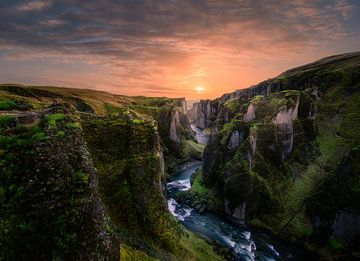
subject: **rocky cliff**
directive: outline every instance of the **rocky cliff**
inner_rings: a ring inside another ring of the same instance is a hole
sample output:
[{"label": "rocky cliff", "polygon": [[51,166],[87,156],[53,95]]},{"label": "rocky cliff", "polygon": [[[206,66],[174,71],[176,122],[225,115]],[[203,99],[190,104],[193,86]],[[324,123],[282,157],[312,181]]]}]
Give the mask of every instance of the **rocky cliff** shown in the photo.
[{"label": "rocky cliff", "polygon": [[1,177],[0,182],[1,222],[0,237],[0,255],[2,260],[50,260],[55,259],[98,260],[113,260],[119,257],[119,244],[118,239],[112,232],[113,225],[99,194],[98,187],[98,177],[86,144],[83,138],[82,131],[72,117],[67,116],[53,109],[41,112],[13,112],[0,116],[0,169]]},{"label": "rocky cliff", "polygon": [[[310,64],[290,70],[273,79],[268,80],[244,90],[240,90],[211,101],[201,101],[194,105],[192,119],[199,128],[212,127],[212,134],[204,153],[203,182],[221,202],[213,210],[223,213],[236,223],[248,222],[254,225],[273,231],[273,233],[292,240],[302,240],[309,249],[321,249],[320,253],[341,256],[349,251],[356,252],[359,247],[359,232],[358,228],[360,208],[358,204],[359,195],[359,172],[358,162],[360,139],[360,53],[351,53],[326,58]],[[351,232],[346,223],[351,221],[354,228]]]},{"label": "rocky cliff", "polygon": [[[185,151],[187,141],[193,140],[193,135],[188,118],[186,114],[186,103],[184,98],[173,99],[163,98],[153,98],[151,101],[143,102],[143,104],[134,106],[134,109],[140,113],[150,115],[154,118],[158,125],[158,129],[161,139],[161,143],[164,150],[166,165],[166,172],[170,174],[175,173],[179,166],[190,158]],[[149,100],[149,98],[142,97],[143,100]]]},{"label": "rocky cliff", "polygon": [[164,152],[175,147],[181,153],[183,138],[191,136],[184,114],[184,99],[128,97],[93,91],[50,87],[29,87],[7,84],[0,87],[0,260],[119,260],[120,256],[125,260],[141,260],[155,258],[162,259],[193,259],[197,252],[188,240],[197,240],[210,251],[212,248],[196,236],[188,236],[168,211],[164,194],[165,168]]}]

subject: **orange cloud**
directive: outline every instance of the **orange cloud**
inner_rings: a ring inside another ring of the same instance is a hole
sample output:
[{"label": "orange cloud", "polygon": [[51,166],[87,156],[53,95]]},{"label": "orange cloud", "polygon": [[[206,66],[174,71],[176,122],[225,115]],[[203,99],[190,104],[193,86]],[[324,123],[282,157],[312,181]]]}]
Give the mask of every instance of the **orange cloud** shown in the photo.
[{"label": "orange cloud", "polygon": [[[224,93],[248,86],[275,75],[288,68],[340,51],[349,51],[346,46],[355,46],[359,29],[349,28],[352,17],[357,15],[357,6],[344,0],[317,1],[303,0],[289,1],[223,0],[199,1],[192,0],[154,1],[143,0],[135,1],[118,1],[108,0],[107,6],[100,2],[83,0],[33,1],[20,5],[5,0],[0,3],[0,75],[3,81],[15,81],[25,83],[48,85],[62,85],[98,89],[129,95],[146,95],[178,97],[183,96],[193,99],[218,97]],[[204,92],[196,91],[196,86],[204,86]]]}]

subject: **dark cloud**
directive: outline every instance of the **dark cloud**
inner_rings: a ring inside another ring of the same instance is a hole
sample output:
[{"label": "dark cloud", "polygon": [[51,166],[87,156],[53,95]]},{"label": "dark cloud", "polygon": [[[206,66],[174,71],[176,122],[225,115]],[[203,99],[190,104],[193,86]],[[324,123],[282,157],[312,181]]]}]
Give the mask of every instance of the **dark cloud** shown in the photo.
[{"label": "dark cloud", "polygon": [[[263,34],[270,33],[274,31],[280,33],[278,41],[287,41],[293,39],[297,41],[332,37],[345,32],[341,25],[341,16],[347,17],[353,8],[344,1],[293,1],[277,0],[273,1],[233,0],[224,1],[220,0],[178,0],[148,1],[144,0],[98,1],[77,0],[73,1],[53,1],[37,0],[24,2],[11,0],[1,2],[0,7],[0,34],[3,44],[12,44],[68,52],[113,56],[120,58],[138,57],[149,51],[159,53],[167,52],[174,53],[179,52],[175,44],[179,41],[191,42],[196,41],[207,41],[207,37],[221,35],[229,24],[240,24],[238,35],[228,35],[226,42],[235,45],[242,32],[251,29]],[[147,54],[145,58],[153,59],[153,55]]]},{"label": "dark cloud", "polygon": [[58,56],[67,59],[72,56],[92,62],[100,62],[123,72],[116,72],[124,78],[145,75],[152,76],[162,70],[161,67],[172,66],[189,63],[193,56],[201,54],[206,56],[210,51],[215,49],[223,54],[236,55],[245,51],[266,52],[275,48],[293,50],[294,47],[319,45],[324,42],[344,37],[348,33],[344,25],[344,20],[348,19],[357,7],[344,0],[297,0],[293,1],[279,0],[166,0],[101,0],[97,1],[79,0],[41,0],[25,1],[3,0],[0,4],[0,49],[11,59],[18,57]]}]

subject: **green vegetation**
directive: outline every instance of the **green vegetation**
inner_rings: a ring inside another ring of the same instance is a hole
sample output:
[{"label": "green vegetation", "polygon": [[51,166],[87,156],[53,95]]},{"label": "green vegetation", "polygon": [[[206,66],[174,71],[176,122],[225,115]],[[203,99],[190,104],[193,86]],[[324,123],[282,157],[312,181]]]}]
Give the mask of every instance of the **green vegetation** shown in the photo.
[{"label": "green vegetation", "polygon": [[202,173],[200,168],[192,175],[192,185],[190,190],[185,192],[179,192],[176,196],[176,201],[181,202],[191,203],[191,206],[199,211],[204,211],[207,209],[215,211],[221,206],[221,202],[215,197],[212,190],[206,187],[203,183],[202,178]]},{"label": "green vegetation", "polygon": [[[17,110],[0,116],[0,260],[57,260],[78,259],[89,260],[118,259],[118,254],[125,260],[220,260],[209,243],[182,228],[168,212],[161,186],[164,181],[163,164],[159,148],[163,149],[168,173],[187,158],[201,158],[205,147],[193,141],[181,112],[178,120],[184,125],[176,128],[182,142],[178,145],[169,138],[170,123],[175,111],[182,112],[183,99],[128,97],[95,91],[49,87],[23,86],[6,84],[0,86],[0,110]],[[360,57],[354,56],[329,59],[291,70],[251,91],[252,97],[245,96],[227,101],[222,108],[230,119],[218,119],[211,125],[219,128],[219,132],[205,152],[211,161],[194,175],[190,192],[178,194],[178,198],[192,203],[197,210],[224,211],[224,198],[232,211],[246,202],[246,213],[252,224],[269,230],[288,240],[301,240],[307,248],[316,251],[325,258],[349,253],[349,248],[359,251],[352,243],[340,238],[331,238],[335,216],[342,210],[360,211],[360,187],[360,110]],[[242,134],[241,143],[232,150],[228,148],[229,139],[235,130]],[[256,118],[250,122],[244,122],[243,117],[250,103],[254,105]],[[273,122],[280,111],[291,124],[287,126]],[[296,119],[284,113],[294,111],[298,99],[300,103]],[[320,225],[313,226],[314,216]],[[255,93],[262,94],[266,91],[274,92],[263,96]],[[99,234],[104,235],[100,242]],[[112,246],[111,252],[106,246]]]},{"label": "green vegetation", "polygon": [[198,170],[194,175],[195,177],[193,181],[193,183],[191,189],[192,192],[199,195],[201,197],[206,198],[208,193],[208,189],[202,184],[201,174],[201,170]]},{"label": "green vegetation", "polygon": [[15,101],[11,100],[3,100],[5,101],[0,101],[0,110],[10,110],[16,106],[16,105]]},{"label": "green vegetation", "polygon": [[144,123],[144,121],[140,119],[135,119],[131,122],[135,124],[140,124]]},{"label": "green vegetation", "polygon": [[204,150],[205,146],[204,144],[200,144],[195,142],[191,140],[186,140],[183,142],[184,146],[184,153],[186,158],[200,159],[202,158],[202,154]]},{"label": "green vegetation", "polygon": [[[56,141],[48,140],[43,128],[36,126],[26,128],[16,128],[7,131],[6,136],[1,136],[0,143],[0,148],[3,152],[0,157],[0,170],[2,174],[0,178],[1,204],[2,213],[0,223],[1,258],[23,260],[24,258],[31,259],[41,256],[55,259],[73,256],[80,247],[79,241],[82,241],[80,228],[75,230],[72,224],[79,222],[87,224],[87,216],[83,214],[81,209],[86,203],[85,199],[89,193],[88,184],[83,182],[85,174],[79,171],[79,176],[68,168],[69,173],[64,173],[63,169],[68,162],[59,163],[51,160],[50,145]],[[59,199],[58,203],[63,203],[57,207],[51,200],[55,187],[69,197],[66,205]],[[45,175],[44,184],[32,183],[35,175]],[[59,181],[53,178],[60,173],[69,177]],[[38,150],[49,158],[39,160]],[[57,166],[55,170],[49,171],[52,166]],[[59,145],[64,147],[63,153],[67,153],[64,145]],[[38,206],[45,206],[41,211]],[[63,144],[72,144],[69,141]]]},{"label": "green vegetation", "polygon": [[329,241],[329,245],[333,250],[338,251],[340,251],[345,249],[345,245],[346,245],[343,241],[334,239],[332,239]]},{"label": "green vegetation", "polygon": [[120,247],[120,256],[121,260],[126,261],[155,261],[160,259],[156,259],[149,256],[144,252],[142,251],[126,245],[127,244],[121,244]]},{"label": "green vegetation", "polygon": [[79,123],[75,122],[73,123],[68,123],[66,124],[66,128],[71,129],[81,129],[81,125]]},{"label": "green vegetation", "polygon": [[[324,257],[331,256],[338,246],[333,242],[333,248],[317,241],[321,238],[326,243],[333,230],[332,225],[339,210],[345,209],[360,212],[360,206],[355,199],[359,198],[360,182],[358,177],[360,156],[356,149],[360,142],[360,97],[359,93],[360,65],[359,53],[340,57],[331,57],[310,65],[291,70],[274,79],[269,80],[256,86],[250,92],[256,95],[246,101],[246,93],[239,99],[243,105],[235,108],[236,100],[227,101],[224,105],[229,112],[229,119],[218,118],[216,122],[219,131],[206,151],[211,162],[204,166],[203,178],[208,190],[216,189],[214,195],[221,195],[227,199],[231,207],[235,208],[242,202],[246,201],[246,210],[251,224],[270,230],[288,240],[302,240],[309,249],[315,250]],[[234,150],[228,150],[227,145],[231,134],[235,129],[245,135],[242,143]],[[256,118],[247,124],[241,121],[249,103],[254,104]],[[290,122],[289,126],[273,123],[279,112],[283,112],[283,119]],[[299,104],[296,119],[291,119],[298,100]],[[255,93],[264,93],[264,87],[273,92],[264,96]],[[320,225],[314,228],[314,216]],[[345,245],[341,251],[349,251]],[[219,190],[219,184],[224,184]]]},{"label": "green vegetation", "polygon": [[3,128],[7,127],[10,123],[15,122],[16,124],[16,118],[12,116],[8,115],[0,115],[0,131]]},{"label": "green vegetation", "polygon": [[219,256],[214,252],[213,247],[204,240],[193,233],[189,231],[186,231],[184,235],[181,239],[179,243],[184,246],[184,247],[188,252],[189,253],[186,259],[187,260],[193,260],[200,261],[205,260],[214,261],[219,260],[223,260],[223,258]]},{"label": "green vegetation", "polygon": [[65,132],[63,131],[59,131],[58,130],[57,135],[60,139],[64,139],[65,135]]},{"label": "green vegetation", "polygon": [[265,98],[263,95],[257,95],[253,98],[252,98],[250,103],[253,104],[257,104],[263,101]]},{"label": "green vegetation", "polygon": [[[103,118],[89,117],[83,118],[82,127],[84,131],[84,136],[90,149],[99,178],[99,189],[101,196],[118,231],[127,245],[145,250],[148,255],[155,256],[161,250],[174,255],[182,255],[186,251],[176,244],[181,235],[181,230],[168,212],[158,182],[162,178],[160,157],[157,152],[157,134],[153,127],[152,121],[144,122],[139,124],[125,114],[117,116],[112,115]],[[144,202],[139,210],[138,202]]]},{"label": "green vegetation", "polygon": [[[197,251],[194,247],[179,245],[181,238],[185,236],[183,229],[168,212],[159,182],[163,178],[161,170],[162,163],[158,151],[159,131],[165,145],[171,148],[165,155],[169,157],[174,151],[180,155],[184,153],[182,146],[176,147],[169,141],[170,118],[177,106],[182,106],[183,99],[128,97],[101,92],[49,87],[28,87],[16,85],[0,85],[0,96],[2,109],[10,110],[19,107],[21,112],[0,116],[0,168],[2,175],[0,179],[0,201],[2,209],[8,214],[1,216],[0,227],[0,259],[10,257],[21,259],[26,255],[29,259],[41,258],[59,260],[91,255],[96,250],[99,256],[85,259],[102,259],[101,255],[110,255],[111,251],[102,249],[108,242],[98,245],[98,229],[102,229],[103,239],[110,238],[122,238],[121,257],[126,260],[161,260],[165,259],[200,260],[194,256],[210,252],[212,247],[199,239],[204,244]],[[186,153],[201,155],[204,146],[190,141],[189,130],[179,127],[178,131],[182,138],[188,138]],[[93,209],[100,211],[103,207],[94,205],[100,202],[92,193],[98,190],[109,217],[103,217],[101,213],[87,212]],[[94,190],[91,175],[95,175],[99,182],[98,188]],[[96,170],[88,161],[88,148]],[[39,203],[46,208],[37,209]],[[110,246],[117,247],[112,242]],[[87,143],[85,147],[83,137]]]},{"label": "green vegetation", "polygon": [[65,115],[62,113],[57,113],[53,114],[47,114],[45,118],[48,124],[49,128],[56,127],[56,125],[57,121],[61,121],[65,119]]},{"label": "green vegetation", "polygon": [[234,100],[229,100],[225,102],[224,106],[231,112],[234,113],[238,111],[240,107],[240,104],[238,100],[236,99],[232,99]]}]

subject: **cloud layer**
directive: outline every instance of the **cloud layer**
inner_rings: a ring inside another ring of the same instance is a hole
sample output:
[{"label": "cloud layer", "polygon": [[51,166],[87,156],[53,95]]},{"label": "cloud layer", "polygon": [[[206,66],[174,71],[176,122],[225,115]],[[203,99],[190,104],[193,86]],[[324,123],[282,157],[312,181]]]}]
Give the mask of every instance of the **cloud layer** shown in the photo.
[{"label": "cloud layer", "polygon": [[[217,96],[225,91],[242,87],[278,72],[295,61],[300,62],[332,51],[330,43],[343,43],[359,32],[354,32],[347,24],[358,11],[358,7],[353,3],[343,0],[297,0],[293,1],[277,0],[156,0],[112,0],[104,1],[71,0],[47,1],[43,0],[29,1],[9,1],[0,2],[0,65],[5,66],[10,63],[26,62],[35,66],[19,70],[19,78],[32,80],[29,71],[37,83],[59,82],[53,78],[61,77],[64,85],[99,88],[119,93],[130,94],[181,96],[195,97],[194,89],[195,85],[204,85],[207,91],[202,95]],[[0,76],[6,80],[13,71],[6,70]],[[74,68],[70,71],[60,64],[71,64]]]}]

